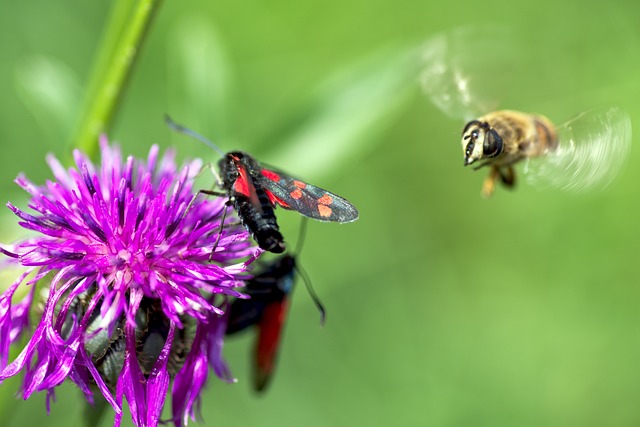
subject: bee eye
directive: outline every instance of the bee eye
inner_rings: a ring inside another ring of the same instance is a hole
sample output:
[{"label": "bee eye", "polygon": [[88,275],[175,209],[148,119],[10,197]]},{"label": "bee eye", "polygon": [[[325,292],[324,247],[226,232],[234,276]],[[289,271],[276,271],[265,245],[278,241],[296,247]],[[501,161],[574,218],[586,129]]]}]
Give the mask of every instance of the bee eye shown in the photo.
[{"label": "bee eye", "polygon": [[502,139],[499,135],[494,129],[490,129],[486,134],[483,146],[483,151],[484,157],[489,157],[487,158],[495,157],[502,153],[503,149],[503,143]]}]

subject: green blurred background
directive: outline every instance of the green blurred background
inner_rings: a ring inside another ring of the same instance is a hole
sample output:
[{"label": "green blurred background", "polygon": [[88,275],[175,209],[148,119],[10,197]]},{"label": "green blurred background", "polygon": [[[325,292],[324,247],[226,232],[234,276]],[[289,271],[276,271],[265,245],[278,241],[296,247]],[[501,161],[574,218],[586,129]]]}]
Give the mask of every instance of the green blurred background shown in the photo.
[{"label": "green blurred background", "polygon": [[[275,380],[265,396],[255,396],[249,387],[250,336],[227,341],[226,357],[240,383],[230,386],[213,378],[203,398],[204,425],[213,426],[603,426],[640,425],[640,291],[637,261],[640,196],[640,152],[633,146],[626,168],[607,190],[578,195],[520,185],[513,193],[499,187],[492,201],[479,197],[483,175],[463,168],[459,137],[462,121],[446,117],[419,91],[412,66],[403,62],[402,54],[437,33],[463,25],[505,25],[514,29],[522,45],[515,61],[524,61],[501,100],[501,107],[540,112],[558,123],[591,106],[616,104],[630,113],[635,131],[640,130],[640,7],[636,1],[566,2],[359,0],[262,0],[220,1],[164,2],[152,27],[111,135],[131,154],[145,155],[151,143],[178,147],[180,158],[199,156],[215,162],[215,154],[197,143],[171,133],[162,122],[164,112],[217,141],[225,149],[239,148],[350,199],[361,211],[360,221],[347,225],[311,223],[301,260],[328,309],[327,326],[320,328],[316,310],[301,285],[295,296]],[[0,190],[4,200],[24,204],[25,196],[11,181],[21,171],[38,183],[50,177],[43,158],[48,151],[63,156],[78,115],[82,96],[109,9],[108,2],[30,0],[26,2],[0,0]],[[0,387],[0,425],[81,426],[82,398],[72,385],[63,386],[48,418],[42,394],[26,402],[12,398],[19,382],[8,381]],[[283,211],[278,217],[290,241],[295,241],[300,217]],[[16,237],[15,220],[7,211],[2,214],[4,242]],[[101,425],[113,424],[110,412]],[[476,53],[500,56],[499,51]]]}]

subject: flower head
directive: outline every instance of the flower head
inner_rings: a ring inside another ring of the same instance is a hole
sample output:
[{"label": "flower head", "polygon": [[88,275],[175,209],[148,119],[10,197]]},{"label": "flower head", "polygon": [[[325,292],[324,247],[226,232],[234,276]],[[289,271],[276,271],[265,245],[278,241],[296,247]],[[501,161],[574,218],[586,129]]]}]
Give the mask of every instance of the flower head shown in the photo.
[{"label": "flower head", "polygon": [[[171,151],[159,159],[157,146],[152,148],[146,161],[129,157],[124,162],[118,148],[109,146],[103,137],[101,141],[102,165],[98,168],[79,152],[74,152],[77,169],[65,170],[53,156],[47,158],[56,180],[37,187],[21,175],[15,181],[31,195],[30,214],[9,203],[8,207],[21,219],[20,225],[36,234],[0,251],[26,269],[0,297],[0,381],[24,371],[22,395],[25,400],[37,391],[46,391],[50,398],[56,387],[69,377],[92,403],[96,387],[116,411],[114,426],[121,424],[123,396],[128,402],[134,423],[138,426],[157,426],[172,378],[173,421],[176,425],[185,424],[198,408],[200,393],[207,381],[209,366],[222,379],[230,381],[231,377],[221,355],[226,322],[225,312],[229,298],[241,296],[236,288],[243,285],[248,265],[261,253],[233,217],[221,228],[225,200],[200,197],[193,190],[193,181],[202,164],[195,160],[178,171]],[[36,282],[47,283],[40,320],[22,353],[9,364],[7,358],[9,348],[29,326],[29,312],[38,309],[35,287]],[[28,289],[20,301],[12,301],[21,287]]]}]

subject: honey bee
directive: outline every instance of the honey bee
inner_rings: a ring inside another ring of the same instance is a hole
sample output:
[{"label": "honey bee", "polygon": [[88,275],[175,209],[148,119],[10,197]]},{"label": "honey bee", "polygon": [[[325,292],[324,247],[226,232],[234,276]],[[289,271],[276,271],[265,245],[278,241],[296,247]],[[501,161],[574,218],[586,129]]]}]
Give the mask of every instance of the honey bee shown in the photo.
[{"label": "honey bee", "polygon": [[464,154],[464,165],[468,166],[480,161],[474,169],[490,166],[490,172],[483,184],[482,193],[484,197],[490,197],[493,193],[498,177],[506,187],[513,187],[515,183],[515,174],[513,165],[521,160],[541,156],[557,148],[558,144],[558,136],[554,125],[544,116],[508,110],[503,110],[487,114],[466,124],[462,133],[462,146]]},{"label": "honey bee", "polygon": [[[574,191],[583,191],[609,184],[620,169],[628,153],[631,140],[631,123],[628,115],[617,107],[595,109],[581,113],[572,120],[557,126],[544,115],[508,110],[491,111],[496,107],[490,96],[491,91],[500,92],[509,72],[515,72],[511,56],[495,57],[490,53],[514,51],[511,38],[502,33],[481,28],[465,27],[438,35],[427,42],[423,51],[423,71],[421,77],[423,89],[437,107],[451,117],[467,119],[467,123],[463,128],[461,141],[465,166],[474,165],[476,170],[486,166],[491,169],[482,186],[482,195],[487,198],[492,195],[498,180],[511,189],[516,183],[515,163],[523,162],[528,181],[538,185],[548,185]],[[505,57],[510,58],[511,63],[505,62]],[[473,52],[484,52],[480,56]]]}]

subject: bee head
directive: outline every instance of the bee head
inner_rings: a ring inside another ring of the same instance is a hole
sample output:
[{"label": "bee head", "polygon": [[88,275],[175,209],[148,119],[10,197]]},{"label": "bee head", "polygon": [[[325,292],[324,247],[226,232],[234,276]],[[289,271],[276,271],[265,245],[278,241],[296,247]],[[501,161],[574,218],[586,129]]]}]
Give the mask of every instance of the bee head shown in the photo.
[{"label": "bee head", "polygon": [[490,127],[489,123],[476,120],[473,120],[467,124],[463,130],[462,137],[462,146],[464,154],[464,165],[467,166],[479,160],[496,157],[502,153],[504,148],[502,139],[496,130]]}]

